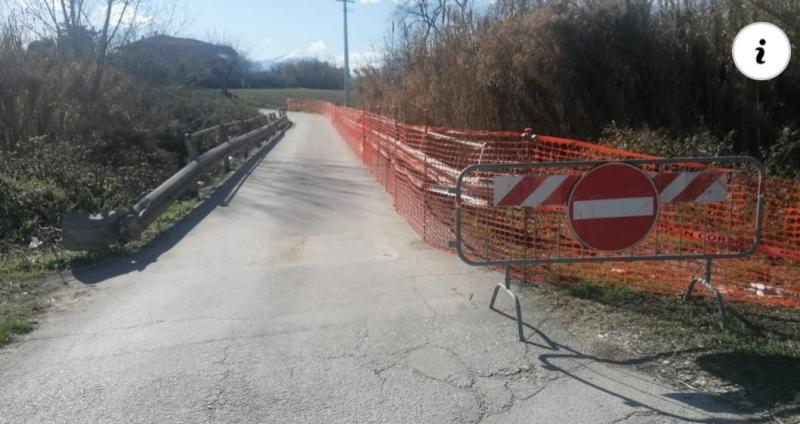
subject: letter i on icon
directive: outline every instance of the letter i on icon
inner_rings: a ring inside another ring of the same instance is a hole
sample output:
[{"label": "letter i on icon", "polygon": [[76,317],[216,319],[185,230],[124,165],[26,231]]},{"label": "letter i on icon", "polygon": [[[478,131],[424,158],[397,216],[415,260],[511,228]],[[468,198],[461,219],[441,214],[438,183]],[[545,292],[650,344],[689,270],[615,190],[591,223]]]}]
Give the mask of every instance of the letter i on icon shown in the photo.
[{"label": "letter i on icon", "polygon": [[765,39],[760,39],[759,43],[761,47],[757,47],[756,49],[757,53],[756,61],[758,64],[762,64],[767,63],[764,61],[765,51],[765,50],[763,46],[767,43]]}]

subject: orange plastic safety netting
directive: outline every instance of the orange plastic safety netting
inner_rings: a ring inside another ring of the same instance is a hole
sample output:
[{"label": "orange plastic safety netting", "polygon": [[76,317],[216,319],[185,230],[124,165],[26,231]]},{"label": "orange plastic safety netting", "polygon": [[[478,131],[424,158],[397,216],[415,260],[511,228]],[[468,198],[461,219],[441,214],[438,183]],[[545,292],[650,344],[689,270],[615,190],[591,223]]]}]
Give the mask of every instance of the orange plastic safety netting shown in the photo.
[{"label": "orange plastic safety netting", "polygon": [[[574,140],[515,132],[468,131],[403,124],[383,116],[319,101],[288,100],[289,110],[325,113],[352,149],[391,196],[396,209],[425,241],[440,248],[447,248],[454,237],[454,199],[446,190],[453,187],[461,170],[473,164],[575,161],[580,160],[653,159],[657,157]],[[729,300],[800,308],[800,181],[776,178],[766,180],[763,240],[756,254],[745,259],[718,260],[714,262],[714,284]],[[563,209],[554,208],[539,210],[494,208],[490,200],[465,205],[464,214],[464,239],[468,254],[476,258],[534,257],[587,254],[566,228]],[[742,173],[728,184],[728,202],[723,204],[686,204],[662,205],[657,229],[637,249],[669,249],[685,251],[726,251],[746,245],[753,232],[756,182],[749,174]],[[693,277],[703,274],[703,264],[699,261],[655,261],[629,263],[617,262],[565,265],[520,266],[514,269],[516,275],[547,282],[582,279],[605,284],[616,284],[656,293],[680,294]],[[487,186],[484,194],[476,187],[475,198],[488,200],[492,188]]]}]

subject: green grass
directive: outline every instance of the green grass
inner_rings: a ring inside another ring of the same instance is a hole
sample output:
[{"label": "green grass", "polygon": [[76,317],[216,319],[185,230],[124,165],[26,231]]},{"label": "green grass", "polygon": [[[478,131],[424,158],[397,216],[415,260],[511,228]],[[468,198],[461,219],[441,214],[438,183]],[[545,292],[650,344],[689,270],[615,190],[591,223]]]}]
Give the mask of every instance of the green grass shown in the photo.
[{"label": "green grass", "polygon": [[14,336],[28,333],[33,330],[33,326],[27,319],[7,319],[9,320],[0,321],[0,345],[10,342]]},{"label": "green grass", "polygon": [[[289,89],[246,89],[230,90],[233,94],[247,103],[252,106],[260,108],[268,108],[272,109],[286,106],[286,98],[325,100],[335,103],[342,103],[343,99],[343,90],[329,90],[298,88],[291,88]],[[357,105],[357,99],[353,99]]]},{"label": "green grass", "polygon": [[186,216],[196,204],[196,200],[181,200],[172,204],[166,212],[149,227],[145,231],[139,240],[118,244],[96,252],[76,252],[63,250],[24,252],[19,252],[0,259],[0,346],[10,343],[15,336],[30,332],[34,327],[37,316],[43,312],[48,304],[44,298],[58,286],[46,280],[57,272],[71,269],[115,257],[133,253],[151,241],[166,228]]}]

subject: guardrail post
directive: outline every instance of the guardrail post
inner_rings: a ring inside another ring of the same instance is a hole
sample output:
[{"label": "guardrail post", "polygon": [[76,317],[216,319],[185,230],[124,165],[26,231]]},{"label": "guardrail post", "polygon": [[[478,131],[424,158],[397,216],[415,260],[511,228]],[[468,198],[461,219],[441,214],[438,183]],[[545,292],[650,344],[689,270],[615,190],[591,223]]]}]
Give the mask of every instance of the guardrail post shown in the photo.
[{"label": "guardrail post", "polygon": [[[184,139],[186,147],[188,154],[188,162],[192,162],[198,159],[199,153],[197,146],[194,141],[192,136],[187,133],[184,135]],[[186,192],[188,195],[195,198],[199,196],[199,181],[194,181],[194,183],[187,187]]]},{"label": "guardrail post", "polygon": [[184,137],[184,141],[186,148],[189,162],[196,160],[199,155],[198,149],[196,145],[193,140],[191,135],[185,132]]},{"label": "guardrail post", "polygon": [[[250,154],[250,151],[252,143],[247,143],[249,144],[245,145],[243,149],[242,148],[243,158],[245,159],[249,158]],[[250,121],[245,123],[245,125],[244,132],[247,133],[251,132],[254,128],[257,123],[253,121]]]},{"label": "guardrail post", "polygon": [[278,124],[274,125],[274,121],[270,121],[268,117],[267,119],[267,124],[265,125],[271,125],[270,129],[262,136],[260,141],[258,143],[262,146],[271,138],[273,134],[277,133],[277,125]]},{"label": "guardrail post", "polygon": [[[227,141],[227,132],[226,128],[224,124],[221,125],[216,128],[216,140],[218,145]],[[231,163],[231,159],[230,155],[226,155],[223,161],[223,166],[226,173],[230,172],[232,169]]]},{"label": "guardrail post", "polygon": [[218,145],[227,141],[227,129],[225,125],[226,124],[223,124],[219,126],[218,125],[216,134],[217,140],[216,138],[217,145]]}]

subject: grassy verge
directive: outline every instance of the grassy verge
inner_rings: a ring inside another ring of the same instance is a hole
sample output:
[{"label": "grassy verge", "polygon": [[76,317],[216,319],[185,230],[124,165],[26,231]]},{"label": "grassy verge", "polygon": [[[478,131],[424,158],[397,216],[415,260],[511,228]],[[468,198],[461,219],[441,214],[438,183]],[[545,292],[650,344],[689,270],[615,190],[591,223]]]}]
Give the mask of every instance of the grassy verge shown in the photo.
[{"label": "grassy verge", "polygon": [[288,89],[247,89],[231,90],[235,96],[252,106],[260,108],[267,108],[272,109],[285,106],[287,98],[323,100],[341,104],[343,100],[343,92],[340,90],[329,90],[296,88]]},{"label": "grassy verge", "polygon": [[591,331],[603,332],[611,329],[605,337],[620,346],[625,346],[639,354],[652,355],[664,352],[666,346],[672,351],[671,360],[656,361],[650,366],[657,368],[658,374],[674,378],[677,383],[713,393],[715,384],[729,384],[741,390],[748,399],[767,409],[796,410],[800,405],[800,309],[769,308],[746,304],[727,304],[727,332],[720,332],[716,304],[707,299],[684,302],[677,297],[652,295],[621,287],[597,285],[585,281],[553,289],[562,295],[566,294],[574,300],[569,307],[579,309],[583,308],[599,322]]},{"label": "grassy verge", "polygon": [[34,328],[37,316],[47,308],[47,295],[56,289],[59,285],[46,281],[56,273],[97,262],[109,258],[133,253],[151,241],[161,232],[188,214],[196,203],[196,200],[181,200],[176,202],[152,225],[144,233],[141,239],[128,243],[115,245],[97,252],[75,252],[63,250],[47,251],[18,252],[11,256],[0,258],[0,346],[11,342],[15,336],[30,332]]}]

